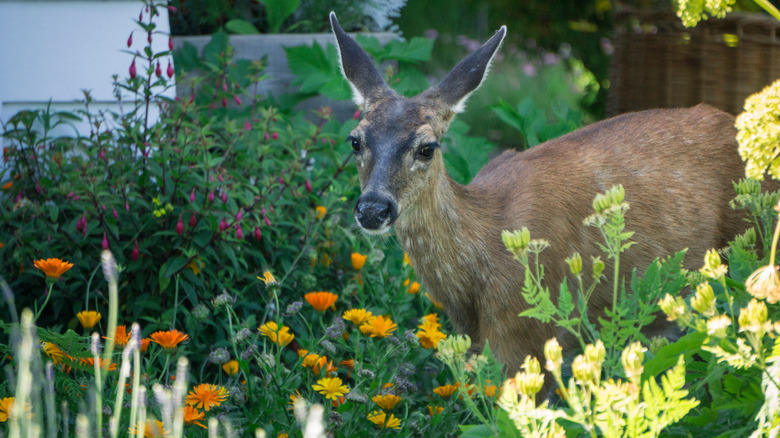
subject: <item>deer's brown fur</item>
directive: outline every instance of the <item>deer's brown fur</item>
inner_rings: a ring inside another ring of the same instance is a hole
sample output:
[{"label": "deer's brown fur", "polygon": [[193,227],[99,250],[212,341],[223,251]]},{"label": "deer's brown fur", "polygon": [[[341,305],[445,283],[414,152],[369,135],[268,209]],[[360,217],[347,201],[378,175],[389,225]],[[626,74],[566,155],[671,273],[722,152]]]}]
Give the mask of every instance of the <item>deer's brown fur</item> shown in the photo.
[{"label": "deer's brown fur", "polygon": [[[488,339],[495,356],[515,371],[528,353],[541,357],[544,341],[558,335],[554,326],[517,315],[528,307],[520,292],[524,277],[520,266],[502,244],[501,231],[528,227],[534,238],[545,238],[552,245],[541,255],[546,283],[555,291],[569,270],[563,260],[576,251],[586,260],[602,254],[596,243],[602,241],[597,229],[584,226],[582,220],[592,213],[591,201],[596,194],[622,183],[630,209],[625,220],[636,244],[621,256],[621,276],[630,279],[630,269],[646,267],[654,258],[667,256],[688,247],[687,268],[698,268],[707,249],[724,247],[746,224],[727,204],[734,194],[732,183],[742,177],[744,167],[737,153],[733,116],[703,104],[689,109],[652,110],[623,115],[591,125],[523,152],[507,151],[487,164],[468,186],[458,185],[448,176],[439,150],[429,159],[420,158],[420,147],[440,140],[464,98],[478,86],[498,45],[494,38],[485,45],[491,49],[476,60],[467,58],[438,86],[414,98],[402,98],[372,79],[367,87],[345,68],[345,72],[364,105],[365,117],[352,134],[360,149],[356,154],[363,196],[372,204],[364,209],[356,204],[356,219],[368,232],[382,232],[393,223],[400,241],[430,296],[441,303],[458,331],[469,335],[478,349]],[[611,286],[604,280],[589,301],[592,316],[611,304]],[[332,15],[343,64],[354,61],[353,51]],[[462,80],[456,75],[481,69],[478,76]],[[380,211],[381,220],[363,217]],[[449,89],[461,87],[456,95],[447,95]],[[362,64],[360,74],[370,74]]]}]

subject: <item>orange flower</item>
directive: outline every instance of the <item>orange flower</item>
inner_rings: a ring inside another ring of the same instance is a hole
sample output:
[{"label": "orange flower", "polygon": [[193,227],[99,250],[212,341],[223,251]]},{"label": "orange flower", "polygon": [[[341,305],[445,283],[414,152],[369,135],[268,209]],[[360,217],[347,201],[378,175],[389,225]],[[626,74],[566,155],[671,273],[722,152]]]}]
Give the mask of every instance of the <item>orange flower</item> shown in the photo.
[{"label": "orange flower", "polygon": [[327,209],[323,206],[319,205],[315,207],[316,215],[316,219],[322,219],[325,215],[327,213]]},{"label": "orange flower", "polygon": [[8,397],[0,399],[0,422],[6,422],[10,418],[11,412],[12,407],[15,399],[15,397]]},{"label": "orange flower", "polygon": [[330,292],[318,291],[316,292],[312,292],[305,294],[304,298],[314,309],[318,311],[323,312],[330,307],[334,306],[335,309],[334,304],[339,296]]},{"label": "orange flower", "polygon": [[178,344],[189,339],[189,336],[175,329],[168,331],[159,331],[150,335],[151,340],[159,345],[168,352],[175,350]]},{"label": "orange flower", "polygon": [[185,400],[186,404],[205,409],[207,412],[214,406],[218,406],[227,399],[229,392],[223,387],[211,384],[207,384],[203,383],[193,388],[193,390],[188,393]]},{"label": "orange flower", "polygon": [[362,269],[367,259],[367,255],[363,255],[359,253],[355,252],[354,251],[351,255],[351,260],[352,266],[354,270],[358,271]]},{"label": "orange flower", "polygon": [[397,404],[397,403],[401,401],[400,397],[394,394],[386,394],[384,395],[377,395],[372,398],[373,401],[384,410],[392,410]]},{"label": "orange flower", "polygon": [[70,357],[56,345],[52,343],[48,342],[43,342],[42,347],[43,351],[51,358],[54,365],[57,365],[62,362],[66,358]]},{"label": "orange flower", "polygon": [[[131,337],[131,333],[127,333],[126,325],[118,325],[116,328],[116,332],[114,342],[117,347],[122,347],[126,346],[129,341]],[[110,339],[107,337],[103,336],[104,339]],[[148,346],[148,340],[147,343]]]},{"label": "orange flower", "polygon": [[442,397],[446,399],[452,396],[457,389],[459,384],[452,385],[448,383],[447,385],[436,387],[433,392]]},{"label": "orange flower", "polygon": [[184,410],[184,421],[186,424],[190,424],[199,426],[203,428],[208,428],[202,424],[199,420],[205,419],[205,413],[190,405],[185,405]]},{"label": "orange flower", "polygon": [[496,394],[497,387],[496,385],[492,385],[492,381],[488,379],[489,380],[486,380],[484,389],[485,391],[485,395],[488,397],[492,397]]},{"label": "orange flower", "polygon": [[432,417],[441,413],[442,411],[443,413],[444,408],[440,406],[434,406],[428,405],[428,410],[431,417]]},{"label": "orange flower", "polygon": [[73,267],[73,264],[58,258],[52,258],[48,259],[34,260],[34,266],[43,271],[47,278],[57,279],[68,270]]},{"label": "orange flower", "polygon": [[334,408],[338,408],[340,406],[345,403],[346,400],[344,396],[342,396],[335,399],[334,399],[331,401],[332,405]]},{"label": "orange flower", "polygon": [[426,291],[425,295],[431,302],[434,306],[436,308],[440,309],[444,306],[443,305],[441,302],[434,300]]},{"label": "orange flower", "polygon": [[[85,366],[94,367],[95,365],[95,360],[91,356],[86,358],[80,358],[79,361],[81,365]],[[103,359],[101,357],[98,362],[103,370],[107,369],[110,371],[115,371],[117,367],[117,364],[112,362],[108,366],[104,365]]]},{"label": "orange flower", "polygon": [[312,371],[316,374],[320,374],[321,369],[325,368],[325,374],[328,375],[337,372],[338,368],[333,365],[333,360],[328,361],[326,356],[321,356],[317,361],[312,367]]},{"label": "orange flower", "polygon": [[13,186],[13,182],[11,181],[9,181],[3,185],[2,188],[4,190],[8,190]]},{"label": "orange flower", "polygon": [[[163,421],[148,419],[144,428],[144,438],[162,438],[171,436],[170,432],[165,430]],[[130,436],[136,436],[137,432],[137,427],[132,427],[128,429]]]},{"label": "orange flower", "polygon": [[231,360],[226,363],[222,365],[222,369],[227,375],[231,376],[237,373],[239,369],[239,365],[237,361],[238,360]]},{"label": "orange flower", "polygon": [[425,349],[437,348],[438,344],[441,340],[446,339],[447,335],[435,328],[431,329],[423,329],[416,333],[416,337],[419,338],[420,344]]},{"label": "orange flower", "polygon": [[[378,316],[364,324],[360,327],[361,331],[365,334],[370,334],[371,337],[375,337],[382,338],[386,337],[396,330],[397,326],[389,317],[385,318],[384,316]],[[367,326],[371,329],[369,333],[364,332],[362,328]]]},{"label": "orange flower", "polygon": [[419,283],[415,281],[409,287],[407,291],[408,294],[415,294],[419,293],[420,289],[420,285]]},{"label": "orange flower", "polygon": [[81,325],[86,329],[90,329],[94,327],[100,320],[102,316],[100,312],[94,311],[81,311],[76,315]]},{"label": "orange flower", "polygon": [[409,265],[410,263],[410,259],[408,255],[408,253],[404,252],[403,261],[403,265]]},{"label": "orange flower", "polygon": [[148,349],[149,344],[151,340],[152,339],[146,338],[142,339],[141,340],[140,351],[142,352],[146,352]]},{"label": "orange flower", "polygon": [[355,363],[354,359],[348,359],[343,360],[338,364],[344,366],[350,369],[354,369],[354,363]]},{"label": "orange flower", "polygon": [[310,353],[312,354],[306,354],[303,359],[302,363],[302,367],[303,366],[307,368],[311,368],[315,366],[319,361],[320,360],[320,356],[314,353]]},{"label": "orange flower", "polygon": [[262,281],[263,281],[266,286],[268,287],[279,284],[278,283],[278,282],[270,271],[266,271],[263,273],[263,277],[258,276],[257,278]]},{"label": "orange flower", "polygon": [[287,346],[294,338],[294,334],[289,333],[289,327],[285,326],[278,328],[277,322],[269,321],[258,328],[262,335],[269,338],[273,342],[277,344],[281,347]]}]

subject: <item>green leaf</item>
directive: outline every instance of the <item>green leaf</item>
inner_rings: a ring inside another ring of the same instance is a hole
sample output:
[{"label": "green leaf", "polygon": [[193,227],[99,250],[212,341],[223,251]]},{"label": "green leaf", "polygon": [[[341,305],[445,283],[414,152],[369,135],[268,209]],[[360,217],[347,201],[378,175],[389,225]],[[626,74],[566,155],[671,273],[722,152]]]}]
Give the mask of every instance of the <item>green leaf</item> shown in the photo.
[{"label": "green leaf", "polygon": [[258,34],[260,33],[256,27],[250,22],[246,20],[235,18],[237,19],[232,19],[225,23],[225,28],[230,32],[236,34],[249,35]]},{"label": "green leaf", "polygon": [[284,22],[297,8],[301,0],[259,0],[265,6],[269,24],[269,27],[272,33],[279,33],[281,27]]},{"label": "green leaf", "polygon": [[213,34],[211,39],[204,48],[203,58],[205,62],[216,66],[221,65],[223,56],[227,51],[229,40],[228,34],[221,30]]}]

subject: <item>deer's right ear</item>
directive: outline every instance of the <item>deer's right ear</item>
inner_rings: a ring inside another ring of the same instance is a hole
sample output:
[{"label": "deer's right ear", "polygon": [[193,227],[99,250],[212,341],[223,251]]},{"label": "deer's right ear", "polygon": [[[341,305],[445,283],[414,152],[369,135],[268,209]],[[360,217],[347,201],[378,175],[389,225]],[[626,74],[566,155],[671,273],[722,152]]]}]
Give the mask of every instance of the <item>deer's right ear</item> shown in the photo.
[{"label": "deer's right ear", "polygon": [[340,64],[343,75],[348,81],[352,90],[355,103],[365,109],[374,102],[389,94],[393,93],[382,78],[368,54],[345,32],[339,24],[334,11],[329,16],[333,32],[336,38]]}]

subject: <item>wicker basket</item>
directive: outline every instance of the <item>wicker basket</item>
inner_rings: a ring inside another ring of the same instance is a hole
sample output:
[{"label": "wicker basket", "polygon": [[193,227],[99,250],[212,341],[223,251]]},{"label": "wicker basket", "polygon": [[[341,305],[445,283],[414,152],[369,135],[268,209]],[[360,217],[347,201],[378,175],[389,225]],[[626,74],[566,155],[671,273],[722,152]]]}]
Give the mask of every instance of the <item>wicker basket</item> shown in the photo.
[{"label": "wicker basket", "polygon": [[686,107],[705,102],[735,115],[742,111],[745,98],[780,78],[780,22],[771,17],[759,14],[732,14],[723,19],[710,19],[699,23],[695,28],[685,28],[678,17],[671,12],[647,12],[625,11],[618,14],[617,22],[622,24],[615,38],[615,49],[611,65],[608,113],[613,114],[660,107]]}]

